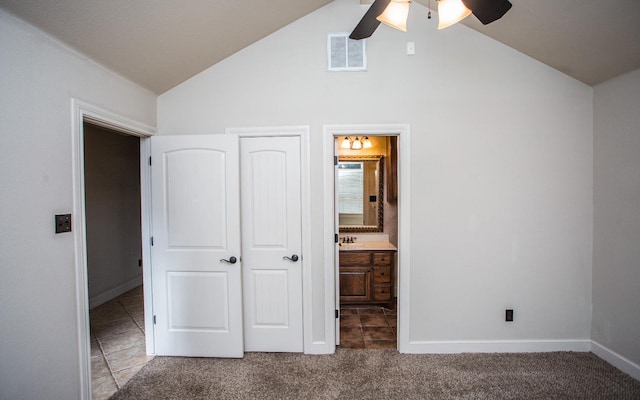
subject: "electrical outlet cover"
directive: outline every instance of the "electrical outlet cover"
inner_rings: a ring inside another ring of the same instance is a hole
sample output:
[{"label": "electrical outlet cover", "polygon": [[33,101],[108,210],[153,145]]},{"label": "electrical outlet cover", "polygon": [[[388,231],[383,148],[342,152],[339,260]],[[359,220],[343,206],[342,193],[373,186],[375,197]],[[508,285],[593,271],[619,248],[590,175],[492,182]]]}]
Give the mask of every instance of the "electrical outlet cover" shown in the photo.
[{"label": "electrical outlet cover", "polygon": [[509,322],[513,322],[514,312],[514,310],[512,309],[507,309],[505,315],[505,321]]}]

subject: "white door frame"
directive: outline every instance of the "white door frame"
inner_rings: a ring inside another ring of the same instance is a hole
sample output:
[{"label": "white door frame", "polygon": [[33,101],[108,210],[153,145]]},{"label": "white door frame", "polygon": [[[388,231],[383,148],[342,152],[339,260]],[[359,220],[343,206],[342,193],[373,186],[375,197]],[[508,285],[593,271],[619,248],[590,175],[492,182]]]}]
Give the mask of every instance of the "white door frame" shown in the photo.
[{"label": "white door frame", "polygon": [[303,346],[305,354],[318,354],[325,353],[322,343],[314,343],[312,332],[313,321],[312,306],[312,267],[311,236],[310,170],[309,126],[277,126],[273,127],[252,127],[226,128],[225,133],[238,134],[239,138],[248,137],[271,137],[294,136],[300,137],[301,149],[300,157],[301,177],[302,251],[301,261],[302,265],[303,326]]},{"label": "white door frame", "polygon": [[[146,305],[151,303],[150,234],[150,170],[147,165],[150,154],[150,142],[148,138],[156,133],[155,128],[76,99],[71,99],[72,151],[72,174],[73,188],[72,229],[74,240],[74,260],[76,276],[76,308],[78,324],[77,328],[79,352],[80,396],[84,399],[91,399],[91,366],[90,357],[89,310],[86,241],[85,188],[84,181],[84,130],[83,125],[85,121],[106,128],[130,135],[140,137],[141,208],[142,248],[144,295]],[[145,336],[147,354],[153,354],[154,344],[152,321],[152,306],[145,308]]]},{"label": "white door frame", "polygon": [[336,258],[337,246],[334,241],[335,229],[335,184],[334,159],[335,139],[340,136],[397,136],[399,145],[398,186],[399,205],[398,210],[398,286],[398,350],[402,353],[408,353],[410,320],[410,242],[410,126],[406,124],[363,124],[361,125],[325,125],[323,131],[324,198],[324,221],[325,303],[325,323],[328,340],[333,336],[333,345],[335,349],[336,335],[336,321],[334,313],[339,306],[336,302]]}]

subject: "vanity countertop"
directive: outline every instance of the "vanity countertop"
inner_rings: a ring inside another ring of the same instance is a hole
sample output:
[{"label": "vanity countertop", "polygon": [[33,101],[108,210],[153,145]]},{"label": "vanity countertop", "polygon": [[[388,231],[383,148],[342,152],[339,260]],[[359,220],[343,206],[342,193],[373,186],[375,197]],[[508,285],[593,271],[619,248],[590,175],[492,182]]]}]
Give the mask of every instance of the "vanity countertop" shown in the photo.
[{"label": "vanity countertop", "polygon": [[391,243],[387,241],[361,241],[363,242],[347,243],[339,243],[339,251],[381,251],[386,250],[397,251],[397,248]]}]

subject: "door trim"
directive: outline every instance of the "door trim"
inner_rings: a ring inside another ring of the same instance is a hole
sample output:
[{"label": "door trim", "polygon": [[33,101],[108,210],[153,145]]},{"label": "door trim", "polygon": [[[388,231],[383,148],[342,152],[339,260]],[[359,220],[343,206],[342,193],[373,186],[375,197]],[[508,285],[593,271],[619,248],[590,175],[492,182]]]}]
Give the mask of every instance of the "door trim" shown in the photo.
[{"label": "door trim", "polygon": [[398,215],[398,267],[398,286],[398,331],[397,338],[398,350],[402,353],[408,352],[410,329],[410,274],[411,270],[410,257],[410,221],[410,124],[360,124],[348,125],[324,125],[323,130],[324,209],[324,235],[325,321],[327,340],[333,347],[334,353],[336,344],[336,329],[337,325],[334,313],[338,306],[336,302],[336,267],[337,247],[334,241],[335,227],[335,183],[334,162],[335,138],[339,136],[397,136],[399,140],[398,191],[399,200]]},{"label": "door trim", "polygon": [[226,134],[237,134],[240,138],[247,137],[259,137],[300,136],[301,195],[302,241],[302,285],[303,307],[303,350],[305,354],[326,354],[325,342],[318,342],[313,340],[313,307],[312,255],[311,246],[311,227],[310,152],[309,140],[310,126],[276,126],[274,127],[237,127],[224,129]]},{"label": "door trim", "polygon": [[[84,132],[83,123],[86,121],[99,126],[141,138],[140,149],[141,175],[141,218],[144,296],[146,304],[151,304],[151,282],[149,236],[150,238],[150,171],[147,167],[150,150],[148,138],[156,133],[155,128],[79,100],[71,98],[72,183],[73,202],[72,211],[72,228],[74,243],[74,257],[76,284],[76,304],[80,383],[80,398],[91,399],[91,373],[89,327],[89,309],[86,246],[86,226],[84,172]],[[146,352],[152,355],[154,347],[151,319],[152,312],[151,307],[145,307]]]}]

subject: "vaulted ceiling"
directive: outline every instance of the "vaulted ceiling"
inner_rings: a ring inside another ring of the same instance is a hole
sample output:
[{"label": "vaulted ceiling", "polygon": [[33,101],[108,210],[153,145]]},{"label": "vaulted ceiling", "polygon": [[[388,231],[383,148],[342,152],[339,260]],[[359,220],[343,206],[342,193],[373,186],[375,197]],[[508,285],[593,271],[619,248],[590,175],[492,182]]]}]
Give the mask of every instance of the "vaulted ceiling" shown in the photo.
[{"label": "vaulted ceiling", "polygon": [[[167,90],[269,34],[331,2],[330,0],[102,0],[0,0],[0,7],[46,32],[118,73],[158,94]],[[633,0],[621,0],[606,2],[595,0],[511,0],[513,7],[501,20],[484,27],[474,18],[466,18],[464,24],[587,84],[593,85],[640,67],[640,2]],[[428,8],[430,0],[414,0]]]}]

